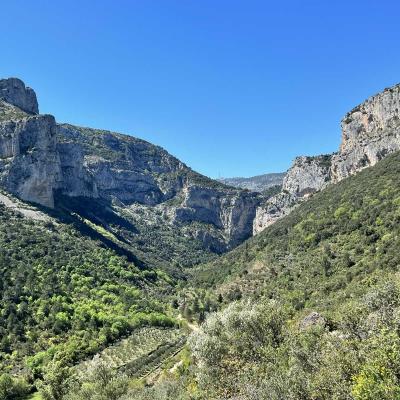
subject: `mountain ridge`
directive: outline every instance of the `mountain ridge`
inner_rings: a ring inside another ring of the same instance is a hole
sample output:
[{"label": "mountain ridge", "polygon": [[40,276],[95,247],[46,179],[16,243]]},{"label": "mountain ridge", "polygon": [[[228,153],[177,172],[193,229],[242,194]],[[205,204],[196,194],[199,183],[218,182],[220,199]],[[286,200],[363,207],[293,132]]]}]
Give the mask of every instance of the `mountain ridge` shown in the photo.
[{"label": "mountain ridge", "polygon": [[[234,247],[250,236],[256,207],[260,201],[260,195],[227,186],[197,173],[162,148],[135,137],[98,129],[77,127],[69,124],[58,124],[52,116],[25,112],[22,108],[32,100],[33,91],[16,78],[0,80],[3,93],[1,110],[5,116],[0,125],[0,186],[23,200],[37,203],[50,208],[55,207],[55,194],[60,193],[65,196],[107,200],[112,208],[115,204],[127,209],[140,205],[147,208],[146,213],[152,214],[156,205],[167,223],[181,231],[178,235],[189,236],[212,252],[220,253]],[[30,110],[38,111],[38,107],[31,106]]]},{"label": "mountain ridge", "polygon": [[[57,123],[52,116],[28,112],[31,93],[22,83],[6,80],[12,87],[0,101],[0,243],[0,268],[5,279],[0,280],[0,370],[16,375],[27,374],[27,380],[38,388],[53,384],[52,377],[106,348],[113,361],[126,347],[126,359],[112,364],[140,377],[148,365],[161,367],[170,354],[180,351],[188,333],[181,329],[185,320],[203,322],[188,342],[194,356],[182,372],[188,386],[211,396],[241,393],[240,379],[242,371],[251,371],[245,380],[260,376],[277,394],[283,388],[268,377],[298,377],[291,366],[292,354],[298,354],[297,366],[304,369],[298,383],[285,385],[285,394],[275,398],[333,398],[321,392],[318,386],[333,371],[318,367],[310,369],[301,354],[306,349],[292,340],[314,329],[319,329],[318,339],[335,338],[328,344],[346,343],[350,331],[342,322],[337,302],[344,301],[349,308],[353,299],[362,302],[372,279],[391,279],[398,265],[399,175],[399,88],[387,90],[355,108],[343,120],[343,145],[337,154],[297,157],[284,179],[279,194],[273,188],[262,193],[230,187],[197,173],[163,149],[137,138],[108,131]],[[331,391],[350,391],[356,377],[362,383],[359,364],[343,379],[333,379],[339,386],[325,385]],[[265,231],[250,239],[255,222],[265,217]],[[138,349],[137,338],[144,353],[131,365],[131,359]],[[263,343],[263,349],[254,362],[254,343]],[[215,345],[221,338],[227,352],[214,352]],[[363,365],[369,360],[353,346],[351,354],[361,357]],[[364,340],[363,325],[356,322],[358,339]],[[304,382],[311,382],[315,388],[298,388]],[[353,311],[344,312],[351,325]],[[132,335],[129,339],[117,343],[124,335]],[[222,325],[213,325],[222,316]],[[271,300],[267,309],[261,304]],[[226,365],[233,368],[226,374]]]},{"label": "mountain ridge", "polygon": [[286,173],[268,173],[249,177],[240,177],[222,178],[218,178],[217,181],[221,182],[228,185],[257,192],[262,192],[272,187],[277,186],[281,186]]},{"label": "mountain ridge", "polygon": [[39,114],[35,92],[15,77],[0,81],[1,94],[0,121],[0,186],[24,200],[35,202],[50,208],[54,206],[54,193],[60,193],[67,196],[107,200],[112,205],[118,203],[124,209],[138,204],[147,208],[146,213],[151,215],[155,206],[169,225],[179,228],[181,234],[190,236],[212,252],[219,253],[229,250],[290,212],[297,205],[325,187],[361,170],[400,148],[400,86],[396,85],[371,97],[346,114],[342,121],[342,141],[339,151],[330,155],[296,157],[292,166],[285,174],[280,193],[275,191],[259,193],[232,187],[198,174],[162,148],[132,136],[97,129],[77,127],[69,124],[58,124],[52,116]]},{"label": "mountain ridge", "polygon": [[370,97],[347,113],[341,121],[342,133],[342,139],[338,152],[329,155],[309,156],[296,157],[292,165],[287,172],[282,187],[282,192],[264,202],[257,209],[254,225],[254,234],[258,233],[280,218],[288,214],[301,202],[306,200],[315,193],[323,189],[330,184],[339,182],[345,178],[358,172],[367,167],[372,166],[389,154],[400,149],[400,83]]}]

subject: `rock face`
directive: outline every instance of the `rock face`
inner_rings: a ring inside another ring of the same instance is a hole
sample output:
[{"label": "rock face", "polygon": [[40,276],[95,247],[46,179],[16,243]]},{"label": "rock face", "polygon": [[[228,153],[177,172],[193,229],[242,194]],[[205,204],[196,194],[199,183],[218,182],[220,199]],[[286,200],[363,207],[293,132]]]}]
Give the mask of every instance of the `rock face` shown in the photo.
[{"label": "rock face", "polygon": [[388,154],[400,149],[400,84],[391,88],[385,90],[381,93],[372,97],[348,113],[342,121],[342,140],[339,152],[333,156],[331,174],[332,181],[337,182],[344,178],[357,172],[364,168],[375,164]]},{"label": "rock face", "polygon": [[52,116],[38,114],[36,96],[32,89],[26,88],[22,81],[12,78],[0,81],[0,186],[24,200],[50,207],[57,207],[56,199],[60,196],[78,199],[82,198],[105,201],[111,209],[118,203],[118,212],[126,210],[131,213],[145,207],[145,219],[158,219],[157,212],[164,216],[163,222],[179,228],[183,234],[198,240],[207,248],[219,253],[233,247],[252,235],[252,225],[260,198],[258,194],[229,187],[198,174],[163,149],[140,139],[107,131],[78,127],[67,124],[57,124]]},{"label": "rock face", "polygon": [[282,191],[276,195],[265,201],[261,202],[260,206],[257,207],[255,217],[253,223],[253,235],[254,235],[262,231],[267,227],[286,215],[289,214],[292,209],[300,203],[296,195],[291,193]]},{"label": "rock face", "polygon": [[396,85],[368,99],[348,113],[341,122],[342,130],[342,140],[339,151],[331,155],[325,155],[314,157],[297,157],[292,167],[288,170],[283,183],[282,192],[261,204],[257,209],[253,232],[258,233],[277,220],[290,212],[294,207],[314,193],[325,188],[329,184],[337,182],[365,168],[373,165],[392,152],[400,150],[400,85]]},{"label": "rock face", "polygon": [[4,188],[22,199],[44,205],[52,208],[54,204],[53,190],[60,178],[60,163],[59,156],[56,150],[56,125],[53,117],[44,115],[36,115],[13,121],[0,122],[0,185]]},{"label": "rock face", "polygon": [[257,234],[270,225],[289,213],[297,205],[316,192],[326,187],[330,183],[329,173],[331,165],[331,156],[327,155],[322,155],[311,157],[301,156],[296,158],[292,166],[287,172],[283,183],[281,192],[261,203],[257,209],[253,225],[253,234]]},{"label": "rock face", "polygon": [[[395,86],[369,99],[346,115],[342,122],[343,134],[341,147],[337,154],[312,157],[298,157],[283,179],[281,192],[276,194],[258,193],[227,186],[196,173],[163,149],[140,139],[111,132],[56,123],[52,116],[39,115],[35,92],[16,78],[0,80],[0,186],[24,200],[55,208],[59,196],[86,200],[82,203],[102,201],[114,213],[135,215],[134,220],[145,227],[147,219],[176,228],[182,235],[194,238],[213,251],[220,252],[230,249],[290,212],[297,205],[316,192],[378,161],[387,154],[400,149],[400,86]],[[143,211],[143,218],[135,214]],[[281,182],[282,176],[276,177]]]},{"label": "rock face", "polygon": [[20,80],[16,78],[9,78],[0,80],[0,98],[6,102],[15,106],[28,113],[33,114],[39,114],[38,104],[35,92],[30,88],[25,86],[25,84]]},{"label": "rock face", "polygon": [[57,125],[57,147],[60,157],[61,179],[55,189],[66,196],[99,198],[114,201],[128,208],[135,203],[147,206],[158,206],[165,215],[166,220],[175,225],[187,225],[200,224],[189,229],[189,234],[203,242],[205,246],[217,252],[221,252],[233,247],[252,235],[252,227],[256,209],[260,201],[258,194],[227,187],[192,171],[184,164],[161,148],[136,138],[107,131],[77,127],[66,124]]},{"label": "rock face", "polygon": [[298,197],[307,197],[315,192],[324,188],[328,183],[329,170],[331,165],[331,157],[323,155],[321,156],[309,157],[301,156],[296,158],[291,168],[289,169],[283,182],[282,190],[294,194]]},{"label": "rock face", "polygon": [[[225,239],[227,250],[240,243],[252,235],[253,221],[255,217],[256,208],[260,201],[259,197],[247,192],[217,186],[217,185],[206,187],[187,181],[182,191],[184,195],[183,201],[175,208],[174,220],[180,223],[187,223],[196,221],[209,224],[221,230]],[[220,246],[218,253],[223,251]],[[212,247],[212,242],[208,244]]]},{"label": "rock face", "polygon": [[[173,197],[181,184],[178,172],[185,166],[164,150],[139,139],[106,131],[76,127],[66,124],[58,125],[58,146],[61,158],[61,165],[63,173],[63,184],[61,189],[64,194],[72,196],[99,197],[109,199],[115,198],[124,203],[129,204],[135,202],[148,205],[156,205]],[[176,178],[163,179],[176,172]]]}]

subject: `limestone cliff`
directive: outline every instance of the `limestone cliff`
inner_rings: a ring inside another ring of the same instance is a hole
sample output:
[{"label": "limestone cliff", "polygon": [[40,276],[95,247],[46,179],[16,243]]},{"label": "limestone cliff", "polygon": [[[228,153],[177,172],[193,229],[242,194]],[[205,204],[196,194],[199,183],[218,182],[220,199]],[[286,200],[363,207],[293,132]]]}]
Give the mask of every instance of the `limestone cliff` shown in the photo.
[{"label": "limestone cliff", "polygon": [[264,202],[257,208],[253,232],[257,233],[278,219],[287,214],[300,202],[305,200],[315,192],[324,189],[328,184],[335,183],[367,167],[375,164],[387,155],[400,149],[400,85],[396,85],[370,98],[346,114],[341,123],[342,129],[342,139],[339,151],[333,154],[314,157],[298,157],[288,171],[284,180],[281,193]]},{"label": "limestone cliff", "polygon": [[[190,238],[200,243],[205,248],[218,252],[226,251],[290,212],[295,206],[316,192],[378,161],[387,154],[400,149],[400,86],[395,86],[369,99],[346,115],[342,122],[342,143],[337,154],[311,157],[298,157],[284,177],[281,192],[277,194],[257,193],[228,186],[198,174],[163,149],[137,138],[112,132],[63,124],[57,124],[52,116],[38,114],[38,107],[35,93],[16,78],[0,80],[0,186],[24,200],[50,207],[58,207],[57,198],[64,197],[72,200],[62,203],[85,204],[92,216],[107,229],[113,228],[99,217],[105,209],[119,216],[119,223],[125,226],[128,237],[135,230],[132,221],[141,226],[143,235],[150,226],[156,232],[168,225],[173,231],[170,235]],[[126,217],[131,222],[124,224]],[[128,242],[133,239],[125,237]]]},{"label": "limestone cliff", "polygon": [[337,182],[344,178],[357,172],[364,168],[375,164],[388,154],[400,149],[400,84],[385,90],[381,93],[370,98],[347,114],[342,121],[342,139],[339,152],[333,156],[331,172],[331,178],[333,182]]},{"label": "limestone cliff", "polygon": [[29,115],[14,107],[7,106],[3,107],[1,102],[0,109],[8,109],[8,120],[0,120],[0,186],[24,200],[38,203],[52,208],[54,204],[53,190],[60,178],[60,162],[58,153],[56,149],[56,124],[53,116],[43,115]]},{"label": "limestone cliff", "polygon": [[0,80],[0,99],[4,101],[17,107],[25,112],[32,114],[39,114],[38,104],[35,92],[30,88],[25,86],[25,84],[20,80],[16,78],[9,78]]},{"label": "limestone cliff", "polygon": [[[56,199],[61,196],[78,199],[92,199],[93,204],[98,201],[105,202],[113,212],[133,214],[140,209],[136,205],[141,205],[141,211],[145,210],[142,220],[134,219],[141,226],[152,220],[158,220],[157,212],[164,216],[163,223],[173,225],[175,234],[188,236],[201,242],[203,246],[219,253],[233,247],[252,235],[252,227],[256,208],[260,201],[258,194],[229,187],[196,173],[163,149],[138,138],[107,131],[73,126],[68,124],[57,124],[52,116],[37,114],[38,108],[35,93],[16,78],[0,80],[0,186],[22,199],[49,207],[58,207]],[[101,220],[99,215],[92,216]]]}]

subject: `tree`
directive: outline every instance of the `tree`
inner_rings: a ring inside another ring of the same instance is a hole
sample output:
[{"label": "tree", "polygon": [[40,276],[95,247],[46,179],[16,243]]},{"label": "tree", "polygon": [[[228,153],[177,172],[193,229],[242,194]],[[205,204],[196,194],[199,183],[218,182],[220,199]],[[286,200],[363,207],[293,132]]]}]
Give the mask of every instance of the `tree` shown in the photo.
[{"label": "tree", "polygon": [[117,400],[127,393],[129,380],[126,376],[120,374],[107,366],[102,361],[94,360],[92,363],[83,380],[79,381],[66,397],[66,400]]},{"label": "tree", "polygon": [[30,386],[22,379],[16,379],[12,378],[9,374],[2,374],[0,377],[0,400],[13,400],[18,399],[28,394],[30,390]]},{"label": "tree", "polygon": [[384,330],[379,336],[371,339],[371,349],[368,353],[367,359],[354,381],[355,383],[352,390],[353,397],[357,400],[373,400],[377,399],[384,400],[395,400],[400,398],[400,339],[397,333],[389,330]]},{"label": "tree", "polygon": [[38,384],[38,389],[44,400],[62,400],[64,396],[69,392],[73,379],[72,371],[70,367],[65,365],[64,361],[59,361],[53,360],[47,365],[45,375],[44,373],[43,378]]}]

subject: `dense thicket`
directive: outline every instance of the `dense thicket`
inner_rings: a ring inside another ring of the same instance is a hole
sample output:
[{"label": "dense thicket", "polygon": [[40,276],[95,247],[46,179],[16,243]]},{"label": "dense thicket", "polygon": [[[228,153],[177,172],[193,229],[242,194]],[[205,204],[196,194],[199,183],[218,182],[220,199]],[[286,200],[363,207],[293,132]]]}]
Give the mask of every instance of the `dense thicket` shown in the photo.
[{"label": "dense thicket", "polygon": [[[197,268],[196,285],[213,287],[226,304],[232,299],[248,298],[231,303],[223,310],[209,317],[196,334],[189,340],[194,359],[193,368],[186,376],[187,381],[183,384],[174,379],[170,382],[183,398],[218,399],[351,399],[364,400],[400,398],[400,252],[400,154],[394,154],[373,167],[319,193],[292,213],[240,247],[205,267]],[[164,399],[160,385],[159,395],[154,395],[154,399]]]},{"label": "dense thicket", "polygon": [[[54,400],[75,398],[112,399],[235,399],[294,399],[392,400],[400,398],[400,252],[400,154],[393,154],[377,165],[317,194],[286,217],[230,253],[205,266],[197,267],[188,283],[191,287],[180,287],[171,304],[189,320],[194,319],[203,324],[189,339],[190,356],[151,387],[141,387],[139,382],[132,383],[128,377],[99,364],[88,377],[77,377],[67,365],[83,352],[94,351],[138,323],[167,324],[173,322],[161,314],[165,307],[146,296],[153,280],[161,287],[165,273],[143,270],[67,227],[25,222],[21,224],[16,216],[6,218],[1,225],[18,227],[1,232],[1,240],[5,250],[1,265],[7,278],[2,284],[2,311],[2,330],[7,333],[2,355],[8,364],[26,354],[37,354],[27,362],[39,376],[42,359],[48,357],[48,364],[38,385],[45,399]],[[36,332],[36,339],[30,339],[30,331]],[[27,306],[29,311],[19,315]],[[38,260],[32,255],[38,251]],[[23,319],[24,324],[13,323]]]},{"label": "dense thicket", "polygon": [[[222,292],[236,291],[253,292],[271,298],[288,297],[296,308],[312,307],[316,304],[332,308],[347,297],[356,295],[356,284],[375,271],[396,271],[400,263],[400,255],[398,251],[400,240],[400,155],[397,153],[386,158],[375,166],[326,189],[319,193],[296,209],[289,215],[234,250],[206,266],[198,268],[196,278],[199,285],[219,287]],[[347,292],[346,287],[351,288],[351,293]]]},{"label": "dense thicket", "polygon": [[163,326],[173,324],[173,320],[165,315],[166,306],[154,295],[169,286],[165,274],[154,270],[140,269],[113,251],[102,247],[101,243],[82,235],[71,226],[53,222],[43,222],[26,219],[0,205],[0,371],[16,372],[23,371],[36,377],[41,375],[43,366],[56,354],[64,359],[65,363],[71,364],[98,350],[138,326],[146,324]]}]

